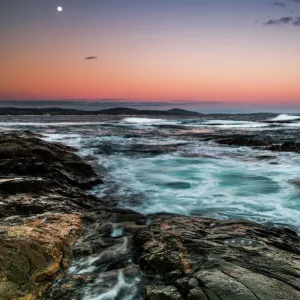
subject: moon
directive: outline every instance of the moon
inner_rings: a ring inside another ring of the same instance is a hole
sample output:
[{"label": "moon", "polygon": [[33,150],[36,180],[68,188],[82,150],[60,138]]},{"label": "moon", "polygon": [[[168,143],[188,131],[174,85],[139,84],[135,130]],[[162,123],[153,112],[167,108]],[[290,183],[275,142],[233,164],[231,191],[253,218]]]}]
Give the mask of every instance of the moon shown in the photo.
[{"label": "moon", "polygon": [[63,10],[61,6],[58,6],[57,9],[57,11],[61,12]]}]

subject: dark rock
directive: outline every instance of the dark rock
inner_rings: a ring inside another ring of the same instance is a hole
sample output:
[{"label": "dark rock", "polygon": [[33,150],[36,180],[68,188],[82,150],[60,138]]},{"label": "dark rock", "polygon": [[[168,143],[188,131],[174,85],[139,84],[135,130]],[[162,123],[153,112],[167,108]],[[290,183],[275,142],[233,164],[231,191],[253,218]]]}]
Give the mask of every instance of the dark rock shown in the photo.
[{"label": "dark rock", "polygon": [[296,143],[296,142],[291,141],[289,142],[285,142],[281,144],[274,144],[268,147],[265,148],[268,150],[275,151],[292,152],[300,152],[300,143]]},{"label": "dark rock", "polygon": [[268,145],[268,141],[264,138],[265,139],[260,139],[252,137],[236,135],[234,136],[227,137],[225,138],[221,138],[217,139],[217,142],[221,144],[233,145],[238,146],[266,146]]},{"label": "dark rock", "polygon": [[166,281],[170,282],[175,281],[182,276],[182,274],[181,270],[177,269],[177,270],[172,271],[166,274],[165,277]]},{"label": "dark rock", "polygon": [[207,298],[205,293],[203,292],[201,288],[194,288],[189,291],[188,298],[186,299],[191,300],[208,300],[208,298]]},{"label": "dark rock", "polygon": [[[135,289],[136,299],[171,300],[179,299],[228,300],[247,300],[256,299],[273,300],[275,294],[278,299],[295,300],[300,298],[300,241],[296,233],[287,228],[269,227],[246,221],[221,221],[192,217],[182,217],[163,213],[146,217],[130,210],[115,208],[115,202],[97,198],[86,191],[91,186],[102,182],[92,168],[73,153],[75,149],[60,144],[43,142],[37,135],[26,132],[21,134],[11,133],[0,136],[0,294],[3,299],[54,300],[85,299],[107,293],[112,290],[116,291],[115,299],[123,299]],[[269,141],[264,145],[259,138],[239,138],[234,140],[230,136],[232,145],[269,146]],[[297,144],[286,144],[278,151],[298,151]],[[73,255],[71,267],[66,272]],[[290,183],[297,185],[297,179]],[[141,267],[146,276],[141,275]],[[171,147],[162,150],[172,151]]]},{"label": "dark rock", "polygon": [[165,144],[160,145],[142,144],[132,144],[129,146],[122,145],[115,143],[104,143],[102,144],[97,146],[97,150],[94,152],[97,154],[101,154],[110,155],[121,152],[124,153],[132,154],[149,155],[153,156],[154,155],[160,155],[166,153],[177,151],[180,149],[184,149],[188,144],[188,143]]},{"label": "dark rock", "polygon": [[21,134],[13,133],[8,134],[4,134],[0,136],[0,164],[1,176],[9,177],[16,176],[38,176],[55,180],[61,182],[65,182],[73,186],[87,189],[92,187],[93,185],[102,183],[102,181],[94,171],[91,166],[82,161],[80,157],[75,154],[73,148],[57,143],[48,143],[43,141],[33,134],[25,133]]},{"label": "dark rock", "polygon": [[290,183],[300,188],[300,179],[291,179],[293,180],[289,180],[289,184]]},{"label": "dark rock", "polygon": [[0,136],[0,255],[0,299],[41,299],[46,290],[52,283],[68,266],[74,244],[79,239],[82,228],[82,218],[90,209],[102,206],[105,202],[107,209],[110,204],[93,196],[84,191],[94,185],[102,182],[94,171],[80,157],[73,153],[75,149],[60,144],[43,142],[38,136],[27,132],[21,134],[14,133],[4,134]]},{"label": "dark rock", "polygon": [[[149,285],[146,290],[155,292],[147,293],[149,299],[164,299],[159,296],[165,297],[163,292],[166,286],[170,294],[180,292],[179,299],[254,299],[274,300],[274,295],[281,299],[294,300],[300,298],[300,239],[295,232],[288,229],[269,227],[246,221],[221,221],[192,217],[172,217],[162,220],[157,219],[147,228],[139,230],[135,237],[135,244],[140,254],[139,262],[142,269],[146,272],[153,275],[160,275],[160,279],[155,283]],[[176,278],[169,275],[176,273]],[[172,290],[170,286],[177,288]]]},{"label": "dark rock", "polygon": [[[229,135],[225,137],[211,135],[206,137],[206,140],[215,140],[217,143],[235,146],[240,146],[259,147],[260,149],[273,151],[290,152],[300,152],[300,143],[296,142],[292,140],[279,140],[275,137],[263,136],[257,136],[251,135],[250,136],[248,132],[247,135],[238,135],[240,134],[233,135]],[[267,159],[272,158],[272,156],[261,156],[257,159]]]},{"label": "dark rock", "polygon": [[165,286],[155,285],[151,285],[146,288],[146,295],[147,299],[152,300],[178,300],[182,299],[181,295],[180,294],[175,287],[171,286]]}]

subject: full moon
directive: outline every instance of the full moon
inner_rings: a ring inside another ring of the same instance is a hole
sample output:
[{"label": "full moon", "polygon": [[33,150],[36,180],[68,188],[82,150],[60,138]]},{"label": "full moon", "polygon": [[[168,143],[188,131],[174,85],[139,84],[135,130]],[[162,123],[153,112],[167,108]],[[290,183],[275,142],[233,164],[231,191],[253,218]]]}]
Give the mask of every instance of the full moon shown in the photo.
[{"label": "full moon", "polygon": [[61,12],[63,10],[62,7],[58,6],[60,7],[57,7],[57,11]]}]

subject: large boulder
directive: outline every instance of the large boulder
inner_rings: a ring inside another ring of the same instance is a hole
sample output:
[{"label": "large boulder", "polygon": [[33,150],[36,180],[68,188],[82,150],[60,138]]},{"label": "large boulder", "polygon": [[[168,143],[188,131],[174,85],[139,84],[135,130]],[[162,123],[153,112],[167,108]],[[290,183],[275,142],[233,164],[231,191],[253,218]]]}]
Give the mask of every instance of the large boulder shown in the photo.
[{"label": "large boulder", "polygon": [[77,155],[73,153],[76,149],[57,143],[51,143],[41,140],[39,136],[28,132],[22,133],[11,133],[0,135],[0,218],[16,215],[25,215],[25,216],[53,211],[66,213],[83,212],[101,205],[105,202],[85,191],[94,185],[102,183],[102,181],[89,164],[85,162]]},{"label": "large boulder", "polygon": [[146,273],[158,276],[146,289],[147,299],[194,299],[217,300],[255,300],[259,299],[270,300],[278,299],[293,300],[300,299],[300,239],[295,232],[285,228],[268,227],[247,221],[220,221],[195,217],[172,217],[154,221],[148,228],[139,230],[135,237],[135,245],[139,252],[139,264]]},{"label": "large boulder", "polygon": [[103,182],[94,171],[91,166],[83,161],[79,156],[74,153],[75,149],[58,143],[51,143],[43,141],[36,135],[26,132],[22,133],[14,133],[4,134],[0,136],[0,175],[5,177],[16,176],[37,176],[49,178],[56,181],[69,183],[70,185],[86,189],[91,187],[95,184],[99,184]]}]

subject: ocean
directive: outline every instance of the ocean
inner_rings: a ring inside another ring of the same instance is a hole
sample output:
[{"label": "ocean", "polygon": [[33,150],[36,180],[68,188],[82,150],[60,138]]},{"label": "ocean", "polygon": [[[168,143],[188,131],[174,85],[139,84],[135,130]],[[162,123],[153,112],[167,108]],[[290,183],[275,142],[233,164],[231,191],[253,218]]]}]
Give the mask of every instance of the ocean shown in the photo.
[{"label": "ocean", "polygon": [[266,224],[287,226],[299,232],[300,224],[300,154],[293,152],[278,152],[245,146],[218,144],[215,137],[239,136],[252,137],[273,141],[300,140],[300,116],[280,115],[270,121],[262,116],[237,116],[217,119],[205,116],[197,118],[113,116],[0,116],[0,131],[27,130],[41,134],[43,139],[62,143],[75,147],[79,155],[85,158],[104,179],[105,184],[94,187],[90,192],[102,198],[116,200],[120,208],[128,208],[147,215],[164,212],[185,215],[191,215],[224,219],[246,219]]}]

